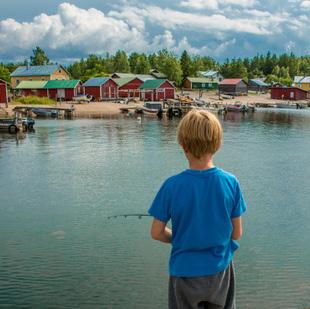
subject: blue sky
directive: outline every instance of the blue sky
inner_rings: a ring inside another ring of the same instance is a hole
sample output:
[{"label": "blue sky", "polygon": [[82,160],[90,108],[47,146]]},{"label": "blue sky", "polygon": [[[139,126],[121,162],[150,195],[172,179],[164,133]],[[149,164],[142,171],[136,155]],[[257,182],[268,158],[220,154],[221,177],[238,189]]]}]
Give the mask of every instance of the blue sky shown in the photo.
[{"label": "blue sky", "polygon": [[181,0],[159,1],[115,0],[111,1],[99,0],[74,0],[70,1],[52,0],[45,1],[31,0],[0,0],[0,62],[23,60],[30,56],[32,48],[38,45],[43,48],[52,60],[67,62],[86,56],[91,53],[102,55],[108,52],[113,53],[120,48],[129,53],[133,51],[150,53],[165,47],[179,55],[185,49],[193,54],[208,55],[221,61],[226,58],[251,56],[269,51],[276,53],[293,52],[298,55],[310,55],[310,49],[310,0],[290,0],[286,1],[274,0],[265,1],[261,0]]}]

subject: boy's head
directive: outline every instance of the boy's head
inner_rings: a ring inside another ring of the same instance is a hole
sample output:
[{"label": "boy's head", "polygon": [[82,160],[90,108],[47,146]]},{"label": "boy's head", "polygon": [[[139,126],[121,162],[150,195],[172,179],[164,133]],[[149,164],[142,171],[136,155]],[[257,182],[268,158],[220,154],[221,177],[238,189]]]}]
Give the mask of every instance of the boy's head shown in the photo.
[{"label": "boy's head", "polygon": [[222,140],[222,128],[216,116],[209,112],[202,110],[192,110],[184,116],[179,125],[178,130],[177,136],[178,142],[183,148],[187,152],[188,152],[197,159],[199,159],[205,155],[208,154],[214,155],[219,148],[220,148]]}]

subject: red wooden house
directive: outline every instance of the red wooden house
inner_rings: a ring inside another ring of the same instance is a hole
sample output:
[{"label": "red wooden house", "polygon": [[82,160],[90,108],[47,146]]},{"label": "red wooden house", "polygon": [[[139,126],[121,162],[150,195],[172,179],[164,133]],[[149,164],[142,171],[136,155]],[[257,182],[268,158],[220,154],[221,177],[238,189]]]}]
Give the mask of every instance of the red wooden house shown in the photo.
[{"label": "red wooden house", "polygon": [[87,81],[82,85],[84,94],[87,94],[92,96],[98,101],[109,99],[114,99],[118,97],[118,86],[116,82],[110,78],[104,77],[98,77],[96,78],[92,78]]},{"label": "red wooden house", "polygon": [[16,94],[23,96],[31,96],[44,97],[48,97],[48,92],[46,88],[45,90],[45,86],[47,82],[48,81],[21,81],[14,89]]},{"label": "red wooden house", "polygon": [[140,91],[140,87],[143,83],[144,82],[140,79],[136,77],[126,77],[122,78],[119,78],[115,79],[115,81],[118,85],[118,96],[121,97],[139,97]]},{"label": "red wooden house", "polygon": [[57,99],[61,100],[70,101],[76,96],[81,93],[81,82],[78,80],[49,80],[51,81],[47,81],[44,87],[47,91],[47,95],[49,98],[57,100]]},{"label": "red wooden house", "polygon": [[288,100],[303,100],[307,99],[307,94],[309,93],[305,90],[295,87],[271,87],[271,99]]},{"label": "red wooden house", "polygon": [[8,101],[8,95],[7,86],[7,82],[3,80],[0,79],[0,104],[4,104],[7,105]]},{"label": "red wooden house", "polygon": [[158,101],[168,99],[174,99],[175,97],[175,87],[170,81],[163,79],[157,79],[155,80],[146,80],[140,87],[140,98],[141,100],[152,101]]}]

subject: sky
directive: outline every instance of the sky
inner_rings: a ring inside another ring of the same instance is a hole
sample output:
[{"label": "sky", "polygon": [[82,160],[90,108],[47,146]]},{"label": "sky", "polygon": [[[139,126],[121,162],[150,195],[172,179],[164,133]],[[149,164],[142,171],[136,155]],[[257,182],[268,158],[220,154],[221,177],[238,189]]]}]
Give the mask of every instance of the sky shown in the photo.
[{"label": "sky", "polygon": [[121,49],[129,53],[133,51],[151,53],[165,48],[179,55],[185,49],[192,54],[211,56],[219,61],[235,57],[252,57],[259,53],[265,54],[269,51],[277,54],[293,52],[297,55],[310,55],[310,0],[171,0],[167,1],[157,0],[138,1],[134,0],[73,0],[69,1],[53,0],[44,1],[32,0],[0,0],[0,62],[23,61],[30,56],[34,47],[39,46],[44,49],[51,60],[68,63],[92,54],[104,55],[108,52],[112,54]]}]

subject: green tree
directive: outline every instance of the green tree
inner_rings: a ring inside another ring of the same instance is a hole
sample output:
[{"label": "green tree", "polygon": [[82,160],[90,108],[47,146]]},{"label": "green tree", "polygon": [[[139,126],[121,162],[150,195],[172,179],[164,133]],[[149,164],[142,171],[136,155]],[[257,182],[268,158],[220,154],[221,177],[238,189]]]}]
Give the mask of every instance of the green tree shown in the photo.
[{"label": "green tree", "polygon": [[10,72],[8,68],[2,64],[0,64],[0,79],[4,80],[8,82],[10,81]]},{"label": "green tree", "polygon": [[37,46],[33,51],[33,56],[30,57],[30,64],[34,66],[37,65],[45,65],[49,64],[49,59],[45,53],[44,50]]},{"label": "green tree", "polygon": [[135,70],[134,73],[139,74],[149,74],[151,69],[151,67],[147,57],[145,54],[141,54],[143,55],[139,55],[138,60],[136,64]]},{"label": "green tree", "polygon": [[186,50],[184,50],[181,56],[180,61],[182,72],[183,72],[182,77],[184,79],[187,77],[191,76],[194,74],[193,69],[192,61],[189,55]]},{"label": "green tree", "polygon": [[114,71],[117,72],[130,72],[130,67],[127,55],[124,51],[118,50],[115,55],[114,58]]}]

